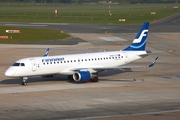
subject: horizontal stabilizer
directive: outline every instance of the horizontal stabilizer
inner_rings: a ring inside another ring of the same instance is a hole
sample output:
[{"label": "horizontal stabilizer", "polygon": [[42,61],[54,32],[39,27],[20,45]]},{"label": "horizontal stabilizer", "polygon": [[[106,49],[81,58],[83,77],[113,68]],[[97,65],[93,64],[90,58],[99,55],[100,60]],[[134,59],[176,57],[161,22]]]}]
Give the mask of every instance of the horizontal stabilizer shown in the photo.
[{"label": "horizontal stabilizer", "polygon": [[161,53],[163,51],[150,52],[152,51],[145,51],[148,53],[144,54],[141,54],[137,56],[144,57],[145,57],[149,55]]}]

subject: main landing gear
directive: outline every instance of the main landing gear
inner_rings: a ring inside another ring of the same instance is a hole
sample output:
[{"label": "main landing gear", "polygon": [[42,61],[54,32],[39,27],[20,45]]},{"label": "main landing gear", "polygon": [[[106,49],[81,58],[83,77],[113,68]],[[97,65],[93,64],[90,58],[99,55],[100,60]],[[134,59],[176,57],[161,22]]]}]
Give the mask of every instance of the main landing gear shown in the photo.
[{"label": "main landing gear", "polygon": [[98,82],[99,78],[96,76],[93,77],[89,80],[92,82]]},{"label": "main landing gear", "polygon": [[27,81],[28,77],[23,77],[22,80],[23,78],[22,85],[26,86],[27,85]]}]

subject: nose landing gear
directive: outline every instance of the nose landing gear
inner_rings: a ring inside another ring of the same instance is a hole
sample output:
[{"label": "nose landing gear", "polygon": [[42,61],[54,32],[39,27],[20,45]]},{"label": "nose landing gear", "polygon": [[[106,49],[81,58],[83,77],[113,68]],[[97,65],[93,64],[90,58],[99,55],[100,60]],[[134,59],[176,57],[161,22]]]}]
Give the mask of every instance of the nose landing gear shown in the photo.
[{"label": "nose landing gear", "polygon": [[23,78],[22,85],[26,86],[27,85],[27,81],[28,77],[23,77],[22,80]]}]

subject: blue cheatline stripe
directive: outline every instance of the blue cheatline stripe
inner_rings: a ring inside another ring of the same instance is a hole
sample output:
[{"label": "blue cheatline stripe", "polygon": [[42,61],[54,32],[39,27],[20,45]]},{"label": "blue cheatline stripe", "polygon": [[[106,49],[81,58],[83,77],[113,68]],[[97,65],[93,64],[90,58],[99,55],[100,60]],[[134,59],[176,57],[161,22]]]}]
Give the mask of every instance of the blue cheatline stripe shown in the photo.
[{"label": "blue cheatline stripe", "polygon": [[136,49],[140,48],[146,44],[146,39],[141,45],[137,46],[130,45],[131,48],[135,48]]}]

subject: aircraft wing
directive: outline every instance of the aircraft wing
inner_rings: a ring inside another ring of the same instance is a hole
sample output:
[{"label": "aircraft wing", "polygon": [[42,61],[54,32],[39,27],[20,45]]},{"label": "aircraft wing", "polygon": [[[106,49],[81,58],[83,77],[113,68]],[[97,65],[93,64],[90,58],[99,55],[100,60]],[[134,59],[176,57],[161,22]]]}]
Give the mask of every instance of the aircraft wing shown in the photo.
[{"label": "aircraft wing", "polygon": [[150,64],[146,66],[125,66],[111,67],[99,67],[85,68],[76,68],[71,70],[74,71],[87,71],[92,70],[97,71],[112,70],[117,70],[121,69],[126,70],[131,70],[133,68],[149,68],[154,66],[158,58],[157,56],[156,59]]}]

